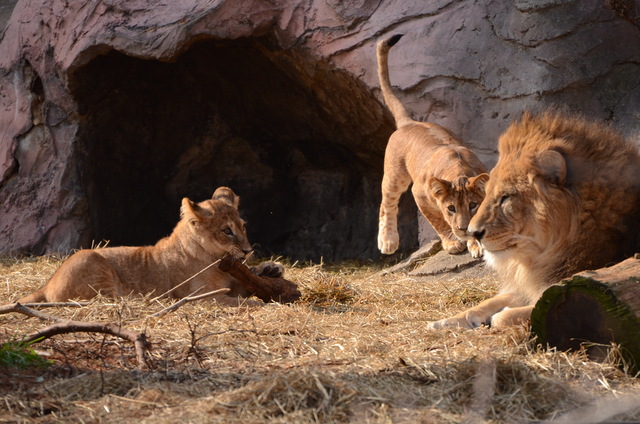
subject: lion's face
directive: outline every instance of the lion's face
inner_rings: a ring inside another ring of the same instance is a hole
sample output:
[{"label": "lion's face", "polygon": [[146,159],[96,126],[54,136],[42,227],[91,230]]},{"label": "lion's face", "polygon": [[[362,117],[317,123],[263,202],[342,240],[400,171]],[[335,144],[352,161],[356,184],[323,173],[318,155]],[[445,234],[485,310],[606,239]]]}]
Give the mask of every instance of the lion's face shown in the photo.
[{"label": "lion's face", "polygon": [[187,198],[183,199],[182,208],[183,219],[188,222],[190,238],[186,243],[196,243],[213,257],[220,258],[227,253],[238,259],[243,259],[249,257],[253,251],[247,237],[245,223],[240,217],[237,207],[238,201],[237,196],[231,192],[232,197],[227,193],[216,195],[217,191],[211,199],[196,204]]},{"label": "lion's face", "polygon": [[481,204],[476,215],[470,222],[469,232],[480,241],[486,252],[493,253],[518,249],[521,254],[536,254],[551,245],[551,241],[561,239],[560,234],[568,233],[573,212],[570,196],[564,186],[564,179],[566,174],[564,158],[556,151],[544,151],[516,157],[501,157],[493,170],[486,188],[485,199]]},{"label": "lion's face", "polygon": [[476,235],[486,252],[498,252],[516,247],[523,237],[531,236],[528,223],[530,222],[532,214],[532,204],[529,197],[530,191],[517,175],[506,176],[496,171],[497,168],[492,171],[490,180],[486,188],[485,198],[477,213],[470,223],[469,232]]},{"label": "lion's face", "polygon": [[431,191],[443,216],[451,228],[456,237],[462,240],[468,240],[472,238],[471,234],[467,232],[469,224],[472,218],[476,213],[485,196],[485,184],[489,177],[485,172],[475,177],[468,178],[464,177],[452,182],[432,177],[429,183]]}]

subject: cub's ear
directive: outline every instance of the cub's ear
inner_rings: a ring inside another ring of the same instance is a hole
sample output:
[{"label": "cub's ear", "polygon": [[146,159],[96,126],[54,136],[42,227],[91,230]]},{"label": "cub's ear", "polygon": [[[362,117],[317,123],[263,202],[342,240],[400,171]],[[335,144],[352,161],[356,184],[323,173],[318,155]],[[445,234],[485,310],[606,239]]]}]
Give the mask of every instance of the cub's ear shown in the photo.
[{"label": "cub's ear", "polygon": [[431,191],[432,195],[436,198],[440,198],[444,196],[451,190],[452,186],[450,182],[445,180],[439,179],[435,177],[430,177],[428,181],[428,186]]},{"label": "cub's ear", "polygon": [[186,197],[182,199],[181,210],[181,217],[187,219],[189,222],[194,223],[203,219],[202,208],[197,204]]},{"label": "cub's ear", "polygon": [[566,182],[567,171],[565,158],[563,156],[560,152],[553,150],[546,150],[537,154],[534,160],[534,164],[539,174],[540,175],[552,184],[560,186],[564,186]]},{"label": "cub's ear", "polygon": [[212,196],[212,200],[220,200],[236,208],[237,209],[239,205],[239,197],[235,194],[231,188],[222,186],[215,190]]},{"label": "cub's ear", "polygon": [[485,190],[486,183],[489,179],[489,174],[487,173],[483,173],[469,179],[469,182],[470,186],[474,187],[474,186],[481,190],[483,193]]}]

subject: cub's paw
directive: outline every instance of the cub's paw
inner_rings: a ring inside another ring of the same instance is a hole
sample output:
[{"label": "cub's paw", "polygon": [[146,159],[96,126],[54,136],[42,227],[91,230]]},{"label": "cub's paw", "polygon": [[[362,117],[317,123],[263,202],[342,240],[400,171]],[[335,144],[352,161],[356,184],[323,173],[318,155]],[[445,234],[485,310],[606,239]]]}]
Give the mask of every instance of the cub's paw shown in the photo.
[{"label": "cub's paw", "polygon": [[280,278],[284,276],[285,270],[283,265],[278,262],[271,261],[267,261],[260,264],[259,266],[251,267],[251,271],[255,274],[262,277]]},{"label": "cub's paw", "polygon": [[396,252],[399,246],[399,235],[397,231],[387,230],[381,229],[378,236],[378,246],[381,253],[386,254],[392,254]]},{"label": "cub's paw", "polygon": [[442,238],[442,244],[443,248],[447,253],[452,254],[457,254],[465,251],[467,247],[465,243],[457,239],[453,240],[452,239]]},{"label": "cub's paw", "polygon": [[475,240],[468,240],[467,243],[467,248],[473,258],[481,258],[483,255],[483,249],[482,247],[477,240],[473,239]]}]

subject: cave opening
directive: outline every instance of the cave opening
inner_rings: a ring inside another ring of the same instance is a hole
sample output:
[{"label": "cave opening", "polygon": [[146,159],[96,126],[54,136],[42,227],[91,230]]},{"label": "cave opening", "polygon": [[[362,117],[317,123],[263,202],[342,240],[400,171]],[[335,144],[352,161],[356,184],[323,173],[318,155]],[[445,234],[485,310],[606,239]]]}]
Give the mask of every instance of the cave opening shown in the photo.
[{"label": "cave opening", "polygon": [[[110,245],[147,245],[170,233],[178,219],[181,197],[199,201],[209,197],[218,186],[229,186],[241,197],[240,211],[247,224],[249,237],[260,256],[281,255],[294,259],[335,261],[345,259],[378,257],[376,239],[384,147],[394,125],[391,116],[366,87],[346,72],[312,59],[303,52],[281,49],[266,37],[236,40],[200,40],[170,62],[134,58],[114,51],[96,57],[71,75],[70,88],[77,102],[80,121],[77,142],[78,169],[86,199],[90,241],[109,240]],[[401,208],[408,222],[400,229],[406,251],[418,246],[413,202],[406,195]]]}]

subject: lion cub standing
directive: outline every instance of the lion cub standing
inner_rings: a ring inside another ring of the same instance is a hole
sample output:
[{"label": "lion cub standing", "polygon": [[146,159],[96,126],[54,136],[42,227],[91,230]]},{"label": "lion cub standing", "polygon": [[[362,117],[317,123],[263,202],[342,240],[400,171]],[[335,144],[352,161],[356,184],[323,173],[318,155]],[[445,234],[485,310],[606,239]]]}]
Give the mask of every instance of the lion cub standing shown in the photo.
[{"label": "lion cub standing", "polygon": [[[238,214],[239,199],[230,188],[220,187],[214,193],[211,199],[196,203],[186,198],[182,199],[181,218],[171,235],[160,240],[154,246],[102,248],[78,251],[66,260],[43,287],[18,301],[22,303],[47,302],[58,302],[74,299],[90,299],[99,292],[110,297],[124,296],[132,293],[142,294],[153,293],[160,296],[228,254],[237,259],[248,258],[253,251],[246,234],[245,224]],[[218,295],[215,299],[220,303],[233,306],[246,302],[253,304],[258,302],[244,299],[248,294],[240,283],[214,265],[171,292],[171,297],[178,298],[185,297],[197,291],[201,294],[221,288],[230,288],[229,293]],[[278,277],[284,273],[282,265],[272,262],[266,262],[251,270],[257,274]]]},{"label": "lion cub standing", "polygon": [[397,226],[398,201],[413,181],[412,193],[421,212],[434,228],[442,241],[444,250],[450,253],[459,253],[468,248],[473,257],[482,257],[482,250],[477,241],[472,239],[467,230],[470,221],[484,197],[484,186],[489,177],[486,168],[479,159],[447,130],[439,125],[411,120],[406,109],[392,91],[388,69],[388,53],[391,47],[397,43],[403,35],[395,35],[389,39],[380,41],[377,45],[378,71],[382,93],[386,103],[393,115],[398,128],[390,137],[385,154],[379,222],[378,247],[383,254],[393,254],[399,247],[399,237]]}]

